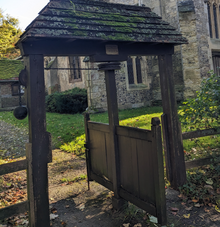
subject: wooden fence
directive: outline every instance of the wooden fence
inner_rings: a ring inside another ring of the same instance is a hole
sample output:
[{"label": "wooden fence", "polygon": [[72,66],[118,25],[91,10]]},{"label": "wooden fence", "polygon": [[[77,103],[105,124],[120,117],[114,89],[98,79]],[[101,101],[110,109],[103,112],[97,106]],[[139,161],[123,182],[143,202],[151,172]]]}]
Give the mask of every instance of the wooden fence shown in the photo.
[{"label": "wooden fence", "polygon": [[[186,132],[182,134],[182,136],[183,140],[196,138],[208,136],[220,134],[220,127],[216,127],[216,128],[207,129],[203,130],[199,130],[190,132]],[[211,156],[208,157],[199,159],[190,161],[186,161],[185,164],[186,165],[186,169],[190,169],[195,167],[199,167],[205,165],[216,163],[219,163],[220,161],[220,156],[215,157]]]}]

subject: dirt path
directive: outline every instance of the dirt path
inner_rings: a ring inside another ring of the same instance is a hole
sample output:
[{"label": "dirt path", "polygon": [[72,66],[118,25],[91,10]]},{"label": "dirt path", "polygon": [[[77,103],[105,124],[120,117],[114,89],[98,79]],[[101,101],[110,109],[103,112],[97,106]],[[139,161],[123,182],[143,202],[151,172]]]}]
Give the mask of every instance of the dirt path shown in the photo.
[{"label": "dirt path", "polygon": [[[87,183],[85,178],[86,172],[85,160],[79,159],[72,154],[66,153],[59,150],[53,150],[53,162],[48,164],[49,174],[49,195],[51,219],[51,226],[56,227],[61,227],[65,226],[70,227],[135,227],[158,226],[149,221],[148,215],[142,210],[131,204],[123,210],[117,212],[113,210],[111,202],[112,194],[109,190],[94,182],[90,183],[90,191],[88,191]],[[166,189],[167,204],[168,226],[177,227],[187,226],[188,227],[198,226],[215,227],[220,226],[220,214],[212,207],[207,206],[195,207],[193,203],[183,203],[179,197],[179,193],[171,189]],[[26,200],[26,171],[21,171],[16,173],[8,174],[0,178],[0,209],[5,205],[9,205]],[[21,214],[19,216],[0,221],[0,227],[15,226],[28,226],[28,214]],[[4,159],[7,151],[4,146],[2,156]],[[26,140],[25,132],[22,132],[24,136],[22,140]],[[14,137],[20,134],[13,133]],[[9,156],[13,155],[12,149]],[[11,135],[11,141],[14,141]],[[9,130],[13,130],[12,126]]]}]

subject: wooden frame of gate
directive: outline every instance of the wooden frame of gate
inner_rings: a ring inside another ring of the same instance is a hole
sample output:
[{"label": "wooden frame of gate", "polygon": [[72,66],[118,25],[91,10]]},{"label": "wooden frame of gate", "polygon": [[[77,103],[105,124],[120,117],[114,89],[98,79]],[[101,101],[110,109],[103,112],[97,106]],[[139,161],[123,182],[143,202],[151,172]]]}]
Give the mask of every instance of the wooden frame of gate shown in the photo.
[{"label": "wooden frame of gate", "polygon": [[[145,194],[135,194],[139,190],[131,189],[126,177],[119,171],[126,171],[120,166],[121,158],[126,153],[118,152],[120,141],[126,138],[119,134],[122,129],[133,135],[135,130],[119,127],[115,81],[115,70],[119,69],[119,62],[126,61],[129,56],[145,56],[150,55],[158,56],[163,109],[167,117],[168,128],[166,134],[171,161],[171,173],[169,177],[172,187],[177,188],[184,183],[186,179],[183,149],[180,139],[181,133],[178,122],[172,66],[172,57],[175,45],[187,44],[187,40],[177,31],[164,21],[147,7],[131,6],[94,1],[78,0],[51,0],[42,10],[39,15],[27,28],[16,45],[21,51],[25,63],[27,78],[26,88],[27,92],[27,103],[29,122],[29,145],[27,158],[29,215],[30,227],[36,227],[49,226],[48,176],[47,164],[50,159],[50,146],[49,137],[46,128],[44,72],[44,56],[90,56],[92,62],[115,62],[100,65],[100,70],[105,70],[109,120],[109,134],[112,169],[112,189],[114,193],[113,204],[117,209],[123,202],[122,197],[126,199],[126,193],[133,193],[136,202],[138,197],[146,203]],[[159,196],[147,195],[154,197],[151,202],[154,206],[151,211],[158,216],[160,223],[166,223],[164,207],[164,182],[159,173],[162,173],[163,163],[161,159],[161,144],[158,121],[154,119],[152,128],[152,132],[136,130],[139,137],[143,135],[151,139],[152,149],[146,149],[154,162],[155,166],[152,170],[156,178],[152,179],[155,189],[159,191]],[[126,184],[127,192],[125,193],[121,183]],[[149,143],[144,140],[136,138],[138,142]],[[151,206],[141,202],[142,206]]]},{"label": "wooden frame of gate", "polygon": [[88,113],[85,117],[86,145],[87,169],[88,180],[94,180],[106,187],[114,192],[114,196],[112,201],[115,208],[119,209],[124,205],[124,200],[129,201],[153,215],[158,217],[159,224],[166,225],[166,205],[164,175],[162,146],[160,122],[159,118],[152,118],[152,131],[122,126],[119,126],[118,113],[117,96],[115,80],[115,70],[120,68],[118,63],[109,63],[99,65],[100,70],[105,70],[105,75],[107,96],[108,108],[109,124],[103,124],[90,121]]}]

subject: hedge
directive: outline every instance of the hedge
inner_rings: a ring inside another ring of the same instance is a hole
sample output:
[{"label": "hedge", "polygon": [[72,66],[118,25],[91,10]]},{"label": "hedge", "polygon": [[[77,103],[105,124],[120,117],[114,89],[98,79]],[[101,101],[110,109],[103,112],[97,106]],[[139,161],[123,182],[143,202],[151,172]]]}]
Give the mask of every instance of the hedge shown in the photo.
[{"label": "hedge", "polygon": [[71,114],[80,113],[86,110],[87,106],[87,90],[85,89],[76,88],[62,92],[57,92],[46,96],[46,111],[49,112],[62,113],[66,113]]}]

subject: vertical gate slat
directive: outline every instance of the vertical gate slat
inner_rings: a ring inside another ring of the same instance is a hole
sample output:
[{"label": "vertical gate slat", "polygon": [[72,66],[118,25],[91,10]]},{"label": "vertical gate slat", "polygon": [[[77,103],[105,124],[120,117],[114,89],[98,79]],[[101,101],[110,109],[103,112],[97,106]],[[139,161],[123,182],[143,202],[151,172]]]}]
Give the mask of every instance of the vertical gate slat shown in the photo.
[{"label": "vertical gate slat", "polygon": [[154,178],[152,172],[153,166],[152,157],[150,154],[150,152],[152,148],[152,143],[147,141],[140,141],[138,146],[139,146],[138,150],[140,151],[138,156],[139,172],[140,198],[143,200],[155,205],[155,201],[154,200],[155,196],[154,185]]},{"label": "vertical gate slat", "polygon": [[119,136],[118,139],[119,148],[120,160],[120,169],[121,183],[121,187],[125,189],[130,192],[134,191],[133,190],[132,181],[133,172],[132,167],[132,153],[131,155],[132,140],[123,136]]},{"label": "vertical gate slat", "polygon": [[139,176],[138,159],[138,152],[139,152],[138,148],[137,141],[136,139],[132,139],[132,145],[131,149],[132,157],[132,175],[133,189],[133,193],[138,199],[139,197]]}]

